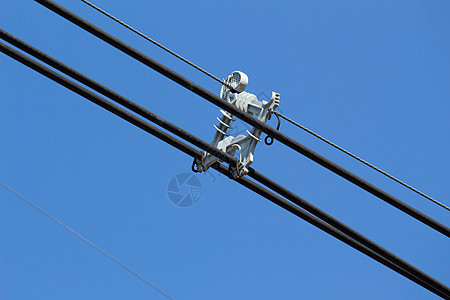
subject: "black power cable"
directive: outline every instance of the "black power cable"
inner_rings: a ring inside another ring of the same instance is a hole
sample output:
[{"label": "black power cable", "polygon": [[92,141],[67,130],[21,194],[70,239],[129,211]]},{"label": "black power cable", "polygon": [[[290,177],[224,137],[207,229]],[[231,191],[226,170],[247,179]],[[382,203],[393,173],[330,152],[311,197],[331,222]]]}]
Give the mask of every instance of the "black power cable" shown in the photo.
[{"label": "black power cable", "polygon": [[[37,63],[20,53],[0,43],[0,50],[6,54],[32,68],[42,74],[57,82],[119,116],[174,146],[191,156],[199,159],[200,153],[164,132],[157,129],[133,115],[110,103],[97,95],[74,83],[55,72]],[[352,229],[348,230],[351,234],[343,232],[329,225],[324,223],[328,227],[332,228],[348,238],[360,246],[359,250],[380,262],[433,292],[439,292],[439,296],[446,295],[450,295],[448,287],[426,274],[405,262],[407,267],[402,268],[402,260],[358,233]],[[15,45],[20,40],[1,30],[1,37],[9,36],[8,40],[15,40]],[[395,258],[393,259],[387,255],[378,249],[372,250],[373,244],[377,246]],[[260,174],[258,176],[265,179],[270,185],[272,181]],[[369,241],[369,243],[365,242],[369,247],[360,242],[361,236],[363,241]],[[289,192],[299,199],[308,204],[307,202],[291,192]],[[302,211],[302,213],[308,215],[315,220],[316,218]],[[391,261],[397,258],[398,262],[394,263]],[[89,81],[95,82],[85,76],[85,78]],[[252,173],[258,174],[254,169]],[[345,230],[347,226],[342,224]],[[65,64],[59,63],[60,67]],[[352,235],[357,237],[354,240]],[[51,58],[48,54],[46,58]],[[335,220],[338,224],[341,222]],[[41,52],[34,48],[37,52]],[[325,216],[327,214],[322,212]],[[381,252],[383,256],[378,253]],[[377,255],[375,258],[373,254]],[[329,218],[333,219],[330,215]]]},{"label": "black power cable", "polygon": [[[304,215],[305,212],[301,210],[292,203],[287,201],[279,196],[263,188],[254,182],[245,178],[241,178],[237,179],[231,178],[249,189],[250,189],[277,205],[281,207],[306,221],[316,227],[321,229],[331,235],[363,253],[413,281],[433,292],[444,299],[450,299],[449,287],[443,285],[443,289],[432,287],[430,286],[433,290],[418,282],[416,276],[410,277],[411,273],[407,272],[402,268],[388,260],[390,267],[385,263],[386,259],[378,254],[374,255],[376,252],[360,244],[360,243],[333,227],[330,228],[330,225],[307,213]],[[226,167],[217,163],[212,165],[213,168],[226,175],[229,174]],[[380,259],[381,257],[384,262],[383,263]],[[426,285],[429,286],[428,282]]]},{"label": "black power cable", "polygon": [[427,215],[405,203],[381,189],[363,179],[298,142],[239,109],[209,91],[141,52],[115,37],[51,0],[34,0],[36,1],[59,15],[80,27],[151,68],[200,96],[210,102],[224,109],[242,120],[259,129],[294,150],[351,182],[400,210],[450,238],[450,229],[446,226]]},{"label": "black power cable", "polygon": [[358,156],[343,148],[323,137],[311,130],[290,118],[280,113],[275,111],[274,113],[278,118],[282,118],[301,129],[317,138],[338,150],[342,152],[365,165],[369,167],[383,175],[396,182],[416,193],[421,196],[429,200],[443,208],[450,211],[450,207],[427,195],[419,190],[388,173],[379,168]]},{"label": "black power cable", "polygon": [[[30,45],[0,28],[0,38],[4,40],[80,82],[147,119],[200,148],[216,156],[229,164],[235,163],[235,158],[226,153],[219,150],[203,140],[172,123],[103,85],[97,82],[76,70],[68,66],[42,51]],[[431,285],[437,288],[445,289],[446,286],[438,282],[433,278],[358,232],[310,203],[284,187],[250,167],[248,175],[257,181],[301,207],[371,249],[412,273]]]},{"label": "black power cable", "polygon": [[214,75],[202,68],[185,58],[173,51],[163,45],[155,40],[125,23],[99,7],[90,2],[86,0],[80,0],[83,2],[116,22],[117,22],[126,28],[132,31],[143,38],[164,50],[196,69],[215,80],[222,84],[226,84],[225,81],[220,79]]},{"label": "black power cable", "polygon": [[[278,119],[278,123],[277,130],[279,130],[280,120],[280,116],[301,129],[318,138],[326,143],[348,155],[369,167],[420,195],[445,209],[450,211],[450,207],[436,200],[408,184],[393,176],[370,163],[355,155],[334,143],[286,116],[276,111],[274,113]],[[225,81],[221,80],[217,77],[196,65],[163,45],[124,22],[92,3],[86,0],[81,0],[81,1],[128,29],[154,44],[200,71],[214,79],[222,84],[226,84]],[[265,144],[270,145],[273,143],[273,139],[268,134],[265,139]]]},{"label": "black power cable", "polygon": [[23,64],[74,92],[114,114],[149,133],[178,149],[193,157],[200,158],[201,154],[199,151],[183,143],[177,139],[163,131],[151,125],[137,117],[131,113],[113,104],[87,89],[76,84],[54,71],[34,61],[28,57],[0,42],[0,51]]}]

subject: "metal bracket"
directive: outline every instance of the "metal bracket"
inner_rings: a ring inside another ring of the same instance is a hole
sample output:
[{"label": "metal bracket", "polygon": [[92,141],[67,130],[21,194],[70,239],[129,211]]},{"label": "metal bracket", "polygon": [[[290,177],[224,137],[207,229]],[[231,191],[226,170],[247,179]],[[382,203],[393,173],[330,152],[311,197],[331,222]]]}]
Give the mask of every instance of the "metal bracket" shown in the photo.
[{"label": "metal bracket", "polygon": [[[235,167],[230,166],[231,175],[235,178],[241,177],[247,174],[249,166],[253,163],[255,149],[258,142],[263,142],[260,138],[262,131],[254,127],[251,131],[246,130],[248,135],[239,135],[235,137],[228,134],[227,130],[232,128],[230,124],[234,121],[233,115],[228,112],[221,110],[222,115],[222,119],[216,118],[219,122],[218,126],[213,125],[216,131],[211,145],[233,156],[239,151],[239,160]],[[228,76],[221,88],[220,97],[248,114],[253,115],[262,122],[266,123],[275,109],[279,106],[280,98],[280,94],[273,92],[270,101],[259,101],[255,95],[244,91],[248,83],[248,79],[247,75],[239,71],[235,71]],[[198,172],[204,172],[214,163],[220,159],[209,153],[204,152],[201,161],[195,159],[194,163]]]}]

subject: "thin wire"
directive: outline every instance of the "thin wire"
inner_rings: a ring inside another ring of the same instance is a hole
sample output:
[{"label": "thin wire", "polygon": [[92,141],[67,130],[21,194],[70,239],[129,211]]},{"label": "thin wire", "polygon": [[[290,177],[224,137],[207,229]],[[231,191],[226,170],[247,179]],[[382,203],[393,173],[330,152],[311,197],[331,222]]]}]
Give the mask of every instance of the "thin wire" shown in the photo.
[{"label": "thin wire", "polygon": [[18,197],[32,207],[56,223],[84,242],[111,260],[130,273],[154,289],[168,298],[174,299],[166,293],[155,285],[124,264],[119,261],[111,255],[106,252],[100,248],[83,236],[68,226],[64,224],[64,223],[41,208],[2,182],[0,180],[0,184],[9,191]]},{"label": "thin wire", "polygon": [[[275,112],[274,113],[282,117],[288,121],[318,138],[339,150],[368,166],[384,175],[402,185],[422,196],[440,206],[450,211],[450,207],[443,204],[422,192],[400,180],[355,155],[317,134],[296,122],[289,118],[279,113]],[[108,17],[130,30],[137,34],[178,58],[188,64],[207,75],[214,79],[222,84],[225,84],[224,80],[219,79],[219,78],[193,63],[144,34],[97,6],[90,2],[86,0],[80,0],[83,2]]]},{"label": "thin wire", "polygon": [[224,80],[219,79],[218,77],[210,73],[204,69],[200,67],[173,51],[141,32],[124,22],[94,4],[86,0],[80,0],[101,13],[120,24],[130,30],[164,50],[171,54],[198,70],[222,84],[225,84]]},{"label": "thin wire", "polygon": [[[30,45],[1,29],[0,30],[0,38],[1,38],[29,54],[98,92],[103,95],[120,104],[146,119],[158,125],[186,141],[219,158],[229,164],[236,164],[237,160],[228,154],[219,150],[208,143],[185,130],[171,123],[159,116],[110,89],[104,86],[83,74],[66,65],[47,54]],[[433,280],[426,274],[369,239],[338,220],[334,218],[287,189],[250,167],[248,176],[274,191],[312,214],[355,240],[401,267],[417,277],[421,278],[434,285]],[[279,122],[277,128],[278,131],[281,120],[279,116],[276,116]]]},{"label": "thin wire", "polygon": [[[402,259],[393,260],[394,254],[385,256],[382,252],[387,252],[381,248],[376,249],[368,244],[375,244],[366,238],[363,239],[368,241],[364,244],[350,235],[340,230],[332,223],[321,221],[293,204],[272,193],[259,185],[254,186],[249,188],[262,195],[267,195],[269,200],[284,208],[349,245],[429,290],[444,298],[448,298],[450,294],[449,288],[433,278],[419,270],[413,270],[415,269],[412,265],[396,264]],[[136,116],[116,106],[97,95],[78,85],[54,71],[43,66],[19,52],[0,43],[0,51],[15,59],[52,80],[60,84],[102,107],[125,120],[195,158],[201,158],[201,153],[190,146],[182,142],[165,132],[154,129],[153,126],[142,120]],[[245,183],[251,184],[250,180],[246,178],[242,178],[238,181],[248,187]],[[221,165],[221,172],[228,175],[228,168]],[[263,182],[268,182],[266,178]]]},{"label": "thin wire", "polygon": [[449,211],[450,211],[450,207],[449,207],[427,195],[413,187],[382,170],[370,163],[339,146],[323,137],[302,125],[286,116],[278,112],[273,112],[277,115],[281,117],[300,128],[305,131],[318,138],[328,144],[357,160],[375,170],[391,179],[422,196]]},{"label": "thin wire", "polygon": [[[433,229],[434,229],[450,238],[450,228],[411,206],[398,199],[392,195],[372,184],[312,150],[290,137],[261,121],[253,117],[209,91],[164,65],[146,55],[84,19],[62,6],[51,0],[35,0],[35,1],[69,21],[137,60],[166,77],[217,106],[227,111],[240,119],[272,136],[275,139],[297,152],[303,155],[352,183],[407,214]],[[32,68],[38,68],[24,58],[12,53],[11,50],[2,50],[9,55],[16,57],[20,61]],[[59,77],[52,75],[53,81],[62,82]],[[47,70],[39,70],[43,74],[48,74]],[[136,121],[137,126],[144,126],[140,122]],[[127,114],[126,119],[132,121]],[[73,86],[69,89],[75,90]]]}]

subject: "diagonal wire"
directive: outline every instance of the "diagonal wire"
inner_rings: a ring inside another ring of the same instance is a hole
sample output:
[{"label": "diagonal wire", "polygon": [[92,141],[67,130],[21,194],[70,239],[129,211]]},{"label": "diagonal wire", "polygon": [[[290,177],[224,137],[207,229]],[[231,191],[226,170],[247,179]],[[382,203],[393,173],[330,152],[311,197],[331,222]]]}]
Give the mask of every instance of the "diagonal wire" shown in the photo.
[{"label": "diagonal wire", "polygon": [[[258,119],[249,115],[232,104],[171,69],[134,48],[65,8],[52,0],[35,0],[35,1],[69,21],[97,37],[164,76],[194,93],[198,95],[207,101],[223,109],[249,124],[264,132],[293,150],[317,163],[343,178],[368,192],[426,225],[447,236],[450,237],[450,228],[441,223],[390,194],[330,160],[315,152],[299,142],[275,129]],[[21,56],[6,47],[2,47],[1,51],[43,74],[68,87],[68,83],[62,83],[63,79],[39,67],[24,57]],[[80,91],[80,95],[84,95],[94,102],[112,112],[116,111],[119,116],[119,113],[116,108],[107,109],[103,99],[98,99],[89,94]],[[143,129],[143,124],[137,120],[132,121],[131,116],[125,114],[125,112],[120,112],[120,116],[139,127]],[[177,143],[168,136],[167,141],[178,147]],[[74,91],[79,90],[70,84],[70,89]],[[147,128],[148,131],[156,132],[154,128]]]},{"label": "diagonal wire", "polygon": [[[446,209],[450,211],[450,208],[431,197],[384,171],[346,150],[339,146],[324,138],[298,123],[287,117],[279,113],[273,112],[276,114],[325,142],[350,156],[373,169],[377,171],[400,184],[409,189],[415,192],[425,198]],[[186,59],[180,55],[171,50],[134,28],[119,19],[92,3],[86,0],[80,0],[83,2],[113,20],[159,47],[200,71],[214,79],[222,84],[225,84],[225,82],[207,71]]]},{"label": "diagonal wire", "polygon": [[284,115],[278,112],[273,113],[279,116],[312,135],[346,154],[375,170],[393,180],[418,194],[427,199],[444,208],[445,209],[450,211],[449,207],[442,203],[429,196],[415,188],[400,180],[370,163],[339,146],[316,133],[295,121]]},{"label": "diagonal wire", "polygon": [[44,210],[8,186],[4,183],[0,181],[0,185],[1,185],[6,189],[35,209],[77,237],[90,246],[105,256],[124,269],[160,293],[168,298],[173,300],[174,299],[165,292],[130,268],[99,247],[77,232],[65,224],[61,221]]},{"label": "diagonal wire", "polygon": [[103,14],[118,23],[152,43],[157,46],[171,54],[198,70],[222,84],[225,84],[224,80],[219,79],[218,77],[210,73],[204,69],[198,66],[192,62],[173,51],[141,32],[124,22],[109,13],[101,8],[90,2],[86,0],[81,0],[81,1]]},{"label": "diagonal wire", "polygon": [[[444,208],[445,209],[450,211],[450,207],[449,207],[402,181],[364,160],[355,155],[330,141],[317,134],[305,127],[291,119],[277,112],[273,112],[276,114],[309,133],[350,156],[373,169],[377,171],[400,184],[427,199]],[[222,84],[225,84],[225,82],[202,68],[198,66],[161,44],[139,31],[124,22],[92,3],[86,0],[80,0],[83,2],[113,20],[159,47],[200,71],[214,79]]]},{"label": "diagonal wire", "polygon": [[[214,155],[228,164],[235,164],[235,158],[219,150],[208,143],[185,130],[171,123],[127,98],[104,86],[83,74],[66,65],[45,53],[17,38],[1,29],[0,30],[0,38],[1,38],[45,63],[89,87],[117,103],[122,105],[142,117],[158,125],[186,141],[200,148],[205,151]],[[426,274],[369,239],[316,207],[262,174],[252,168],[249,168],[249,176],[265,186],[299,206],[312,214],[372,250],[391,260],[398,265],[417,277],[433,282],[433,279]],[[183,151],[183,147],[178,148]]]},{"label": "diagonal wire", "polygon": [[[376,249],[369,245],[374,243],[364,237],[363,240],[367,241],[363,243],[361,239],[347,231],[342,231],[336,226],[335,222],[320,220],[297,207],[293,205],[299,203],[286,196],[294,203],[289,202],[277,195],[256,184],[251,187],[247,184],[252,184],[250,180],[243,178],[240,183],[256,192],[308,222],[321,229],[358,250],[418,284],[444,298],[449,298],[450,293],[449,288],[433,278],[405,262],[401,263],[401,258],[394,259],[395,255],[386,255],[387,250],[383,250],[379,245]],[[164,131],[154,128],[153,126],[134,115],[118,107],[97,95],[65,78],[58,73],[36,62],[17,51],[7,46],[0,43],[0,50],[20,62],[56,82],[62,85],[125,120],[151,134],[191,156],[197,159],[201,157],[201,153],[190,146],[180,141]],[[220,172],[224,174],[229,174],[227,166],[220,165]],[[193,137],[183,138],[194,144]],[[262,183],[268,180],[256,179]],[[273,185],[271,189],[278,191]],[[298,197],[302,203],[306,201]]]}]

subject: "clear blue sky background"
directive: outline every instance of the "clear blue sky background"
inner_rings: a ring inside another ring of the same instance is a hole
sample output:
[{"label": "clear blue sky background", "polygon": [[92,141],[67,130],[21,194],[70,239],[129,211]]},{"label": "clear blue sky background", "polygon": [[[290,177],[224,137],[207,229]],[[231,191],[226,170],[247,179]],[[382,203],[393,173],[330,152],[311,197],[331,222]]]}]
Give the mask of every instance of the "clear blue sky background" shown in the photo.
[{"label": "clear blue sky background", "polygon": [[[189,209],[179,209],[167,200],[167,184],[175,174],[190,172],[191,158],[2,54],[0,60],[0,179],[123,262],[176,299],[436,299],[435,295],[224,177],[197,175],[203,189],[199,202]],[[222,78],[237,69],[249,74],[248,92],[269,94],[273,90],[281,94],[281,110],[287,115],[449,205],[450,23],[449,1],[265,1],[243,2],[205,1],[99,1],[95,3]],[[5,299],[165,299],[158,293],[0,187],[0,298]],[[210,142],[219,109],[32,1],[0,1],[0,26],[6,30]],[[279,143],[257,146],[254,167],[441,281],[450,285],[450,240]],[[284,122],[280,130],[449,226],[449,213]],[[63,5],[210,90],[218,93],[220,85],[77,1],[60,0]]]}]

